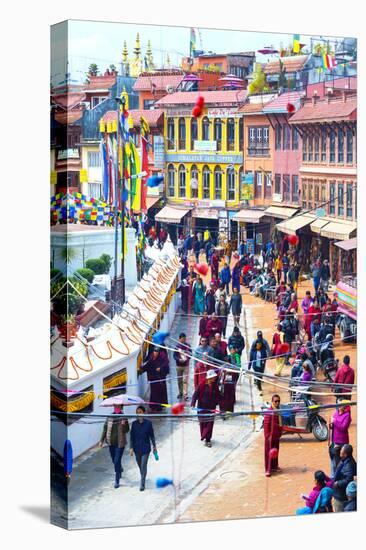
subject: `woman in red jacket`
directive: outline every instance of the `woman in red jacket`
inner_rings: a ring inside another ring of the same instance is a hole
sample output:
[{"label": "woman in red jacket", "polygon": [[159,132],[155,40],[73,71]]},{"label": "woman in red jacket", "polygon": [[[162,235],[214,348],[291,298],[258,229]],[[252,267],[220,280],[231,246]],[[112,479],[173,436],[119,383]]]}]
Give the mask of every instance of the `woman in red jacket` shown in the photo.
[{"label": "woman in red jacket", "polygon": [[[281,415],[277,412],[280,408],[280,396],[277,394],[273,394],[272,399],[271,406],[264,415],[264,450],[265,472],[266,477],[270,477],[272,471],[280,471],[278,464],[278,460],[280,440],[282,433],[282,420]],[[276,454],[276,457],[271,455]]]}]

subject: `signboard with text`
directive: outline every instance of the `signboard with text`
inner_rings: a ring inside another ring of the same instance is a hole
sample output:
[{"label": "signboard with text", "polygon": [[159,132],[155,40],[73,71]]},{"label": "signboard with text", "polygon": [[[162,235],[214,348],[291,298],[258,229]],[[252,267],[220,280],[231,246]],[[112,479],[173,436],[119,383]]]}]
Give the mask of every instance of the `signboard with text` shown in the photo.
[{"label": "signboard with text", "polygon": [[247,247],[247,253],[250,254],[254,254],[254,239],[247,239],[246,243]]},{"label": "signboard with text", "polygon": [[156,169],[164,169],[165,165],[165,159],[164,140],[163,136],[154,136],[154,165]]},{"label": "signboard with text", "polygon": [[254,181],[253,174],[249,173],[251,174],[242,174],[241,179],[241,196],[243,200],[252,200],[254,197]]},{"label": "signboard with text", "polygon": [[216,141],[204,140],[195,140],[194,143],[194,150],[197,151],[216,151],[217,147],[217,143]]}]

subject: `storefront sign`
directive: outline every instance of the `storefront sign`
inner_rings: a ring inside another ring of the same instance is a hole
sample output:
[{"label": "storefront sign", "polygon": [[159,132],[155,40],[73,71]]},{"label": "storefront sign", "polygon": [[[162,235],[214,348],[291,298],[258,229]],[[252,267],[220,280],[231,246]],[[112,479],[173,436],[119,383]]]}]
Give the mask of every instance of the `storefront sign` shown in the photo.
[{"label": "storefront sign", "polygon": [[262,245],[263,244],[262,237],[262,233],[257,233],[256,236],[256,242],[258,245]]},{"label": "storefront sign", "polygon": [[193,154],[168,153],[166,156],[166,162],[195,163],[200,163],[231,164],[243,164],[243,154],[230,155],[220,154],[219,153],[213,154]]},{"label": "storefront sign", "polygon": [[[232,117],[235,113],[237,110],[237,108],[211,108],[213,109],[208,109],[208,114],[207,112],[208,117],[215,117],[219,118]],[[236,115],[239,117],[242,115]]]},{"label": "storefront sign", "polygon": [[217,143],[216,141],[202,140],[195,140],[194,143],[194,150],[197,151],[216,151],[217,147]]},{"label": "storefront sign", "polygon": [[59,160],[75,159],[79,159],[79,150],[76,148],[72,149],[70,149],[62,150],[58,151],[57,158]]},{"label": "storefront sign", "polygon": [[167,111],[167,115],[173,117],[180,117],[191,116],[192,114],[192,109],[168,109]]},{"label": "storefront sign", "polygon": [[165,165],[165,159],[164,140],[163,136],[154,136],[154,165],[156,169],[164,169]]},{"label": "storefront sign", "polygon": [[247,247],[247,253],[250,254],[254,254],[254,239],[247,239],[247,243],[246,241]]}]

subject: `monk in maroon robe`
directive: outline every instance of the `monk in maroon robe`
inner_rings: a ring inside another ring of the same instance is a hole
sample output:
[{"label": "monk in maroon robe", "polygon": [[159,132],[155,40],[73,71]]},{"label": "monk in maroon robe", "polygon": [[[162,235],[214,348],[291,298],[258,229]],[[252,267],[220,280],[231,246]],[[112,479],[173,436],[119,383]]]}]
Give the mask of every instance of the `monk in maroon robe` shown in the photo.
[{"label": "monk in maroon robe", "polygon": [[210,319],[208,320],[207,327],[206,327],[209,338],[214,337],[216,333],[218,333],[222,334],[223,330],[223,325],[222,321],[218,317],[216,313],[213,313]]},{"label": "monk in maroon robe", "polygon": [[163,408],[160,403],[167,404],[168,400],[167,392],[166,377],[169,373],[169,359],[166,351],[158,347],[154,347],[147,360],[141,367],[141,371],[147,373],[147,377],[150,384],[150,410],[153,412],[160,412]]},{"label": "monk in maroon robe", "polygon": [[212,369],[207,372],[205,382],[199,385],[192,396],[191,407],[195,407],[197,400],[198,402],[198,414],[200,429],[201,441],[205,441],[205,446],[212,447],[211,441],[214,423],[214,416],[204,416],[216,410],[217,404],[218,406],[220,396],[217,381],[217,373]]},{"label": "monk in maroon robe", "polygon": [[[271,471],[280,471],[278,464],[278,459],[280,440],[282,433],[282,420],[281,415],[275,412],[269,412],[264,415],[264,450],[265,474],[267,477],[271,476]],[[277,393],[272,396],[272,404],[268,411],[278,411],[280,408],[280,397]],[[277,449],[277,458],[271,458],[270,453],[271,449]]]},{"label": "monk in maroon robe", "polygon": [[211,268],[211,278],[214,279],[218,279],[219,263],[219,259],[216,252],[214,252],[211,258],[210,266]]},{"label": "monk in maroon robe", "polygon": [[204,311],[203,316],[200,320],[199,325],[199,335],[202,337],[208,338],[209,334],[207,330],[207,324],[209,320],[209,318],[207,312],[208,311]]}]

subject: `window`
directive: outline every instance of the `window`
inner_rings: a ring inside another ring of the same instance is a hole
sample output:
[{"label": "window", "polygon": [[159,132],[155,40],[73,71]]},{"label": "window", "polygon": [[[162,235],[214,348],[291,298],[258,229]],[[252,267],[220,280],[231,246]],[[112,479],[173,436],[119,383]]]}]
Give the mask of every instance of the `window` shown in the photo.
[{"label": "window", "polygon": [[319,150],[320,144],[319,135],[316,135],[314,139],[314,160],[315,162],[319,162]]},{"label": "window", "polygon": [[321,132],[321,162],[326,162],[327,156],[327,136],[326,129],[323,128]]},{"label": "window", "polygon": [[186,196],[186,170],[184,166],[185,165],[180,165],[179,168],[178,172],[179,176],[179,197],[181,198]]},{"label": "window", "polygon": [[102,199],[102,194],[103,196],[102,189],[102,183],[92,182],[94,183],[89,183],[88,186],[89,199],[93,198],[98,199]]},{"label": "window", "polygon": [[299,201],[299,192],[298,175],[292,175],[292,202],[294,203],[298,203]]},{"label": "window", "polygon": [[281,138],[282,136],[281,125],[278,123],[275,128],[275,148],[276,150],[280,150],[281,148]]},{"label": "window", "polygon": [[186,147],[186,122],[184,118],[180,118],[179,121],[178,125],[179,131],[179,148],[180,150],[184,150]]},{"label": "window", "polygon": [[275,194],[280,194],[282,193],[281,184],[281,174],[275,174]]},{"label": "window", "polygon": [[298,150],[299,146],[299,134],[297,129],[293,126],[292,129],[292,149],[294,150]]},{"label": "window", "polygon": [[338,183],[338,216],[344,216],[344,184],[342,183]]},{"label": "window", "polygon": [[261,198],[262,196],[262,191],[263,177],[262,172],[257,171],[256,173],[255,171],[255,197],[257,198]]},{"label": "window", "polygon": [[346,203],[346,214],[347,218],[352,218],[353,216],[353,184],[347,184],[347,191],[346,198],[347,196]]},{"label": "window", "polygon": [[334,163],[335,161],[335,131],[332,129],[330,132],[330,163]]},{"label": "window", "polygon": [[290,178],[290,175],[286,174],[284,175],[283,176],[283,200],[286,202],[290,202],[291,200]]},{"label": "window", "polygon": [[198,140],[198,126],[197,119],[194,117],[192,117],[191,120],[190,125],[191,123],[191,149],[193,152],[194,148],[194,141],[197,140]]},{"label": "window", "polygon": [[314,182],[314,193],[315,207],[317,208],[319,205],[319,196],[320,198],[319,191],[319,184],[318,182]]},{"label": "window", "polygon": [[330,185],[330,191],[329,214],[331,215],[335,215],[335,190],[336,186],[335,182],[331,182]]},{"label": "window", "polygon": [[243,151],[244,143],[244,125],[243,120],[239,120],[239,150],[242,151]]},{"label": "window", "polygon": [[88,167],[91,168],[100,167],[101,165],[101,156],[99,151],[89,151],[88,154]]},{"label": "window", "polygon": [[173,165],[169,163],[168,168],[168,196],[170,197],[174,197],[175,193],[175,170]]},{"label": "window", "polygon": [[305,163],[307,160],[307,148],[308,140],[307,136],[304,136],[302,142],[302,148],[303,152],[302,159]]},{"label": "window", "polygon": [[198,196],[198,170],[196,165],[192,165],[191,170],[191,178],[190,182],[191,196],[193,198],[197,198]]},{"label": "window", "polygon": [[218,200],[222,199],[222,173],[221,169],[218,165],[215,169],[214,174],[214,197],[217,201]]},{"label": "window", "polygon": [[272,197],[272,174],[270,173],[265,173],[264,180],[264,185],[265,185],[264,189],[265,197]]},{"label": "window", "polygon": [[233,118],[229,118],[227,121],[227,150],[230,151],[234,151],[235,149],[235,122]]},{"label": "window", "polygon": [[93,109],[107,98],[103,97],[102,97],[94,96],[96,97],[92,97],[91,102],[91,108]]},{"label": "window", "polygon": [[302,208],[305,209],[307,208],[307,182],[306,184],[303,180],[302,185]]},{"label": "window", "polygon": [[206,141],[210,140],[210,123],[208,118],[206,117],[204,117],[202,121],[202,140],[206,140]]},{"label": "window", "polygon": [[353,134],[352,130],[347,130],[346,137],[347,160],[347,163],[353,163]]},{"label": "window", "polygon": [[235,179],[236,175],[234,169],[228,169],[227,172],[227,185],[228,195],[227,199],[230,201],[234,201],[236,197],[234,196],[236,195],[235,190]]},{"label": "window", "polygon": [[344,161],[344,132],[341,128],[339,131],[338,129],[338,163],[343,163]]},{"label": "window", "polygon": [[149,110],[153,108],[154,106],[155,100],[153,99],[145,99],[143,102],[143,106],[144,110]]},{"label": "window", "polygon": [[221,151],[222,147],[222,123],[221,119],[215,119],[214,124],[214,140],[216,141],[217,151]]},{"label": "window", "polygon": [[325,182],[322,182],[321,187],[321,202],[323,205],[326,201],[326,189],[327,187]]},{"label": "window", "polygon": [[174,119],[172,118],[168,118],[167,125],[168,140],[167,147],[168,150],[174,150],[175,148],[175,132]]},{"label": "window", "polygon": [[291,140],[290,127],[286,123],[283,127],[283,149],[286,150],[290,149],[290,138]]},{"label": "window", "polygon": [[308,208],[312,208],[313,206],[313,185],[312,181],[309,181],[308,186]]},{"label": "window", "polygon": [[309,162],[313,161],[313,136],[309,136],[308,139],[308,160]]},{"label": "window", "polygon": [[269,127],[249,127],[248,130],[249,134],[248,135],[249,139],[248,156],[268,156],[269,152]]},{"label": "window", "polygon": [[208,167],[204,165],[203,172],[203,199],[209,199],[210,197],[210,171]]}]

